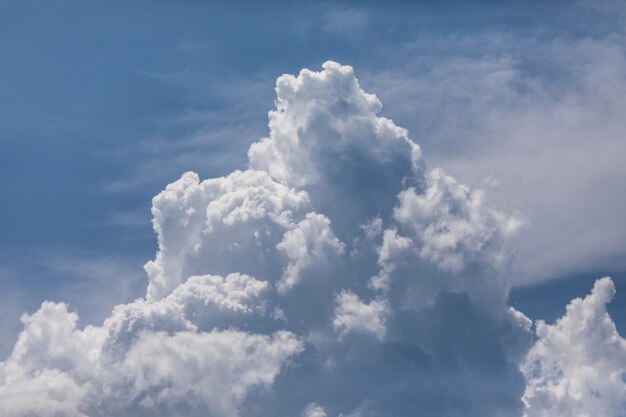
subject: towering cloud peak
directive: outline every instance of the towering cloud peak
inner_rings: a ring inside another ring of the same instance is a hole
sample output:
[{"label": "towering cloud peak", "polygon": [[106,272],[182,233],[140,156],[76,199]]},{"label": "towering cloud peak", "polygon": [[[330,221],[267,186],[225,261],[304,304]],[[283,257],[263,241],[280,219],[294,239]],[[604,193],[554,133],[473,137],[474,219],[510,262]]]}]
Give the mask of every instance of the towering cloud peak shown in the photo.
[{"label": "towering cloud peak", "polygon": [[[408,131],[395,125],[391,120],[377,116],[383,107],[375,95],[366,93],[360,88],[352,68],[329,61],[323,64],[323,71],[317,73],[303,68],[298,76],[284,75],[278,78],[276,86],[276,110],[269,112],[270,136],[251,146],[248,152],[251,167],[268,172],[276,180],[291,186],[304,187],[322,183],[327,187],[337,186],[336,181],[327,181],[339,175],[346,175],[354,185],[356,175],[366,173],[380,173],[381,166],[400,176],[411,177],[420,170],[421,160],[420,148],[408,138]],[[373,166],[360,166],[361,172],[342,170],[345,166],[371,162]]]},{"label": "towering cloud peak", "polygon": [[276,86],[276,109],[269,113],[270,136],[251,146],[248,152],[251,168],[265,171],[275,180],[291,187],[307,189],[317,210],[331,218],[343,235],[354,238],[359,223],[378,215],[387,216],[392,210],[397,193],[407,185],[422,184],[424,167],[419,146],[410,139],[406,130],[395,125],[391,120],[379,116],[382,106],[375,95],[364,92],[360,87],[352,68],[328,61],[319,73],[304,69],[298,76],[284,75],[278,78]]}]

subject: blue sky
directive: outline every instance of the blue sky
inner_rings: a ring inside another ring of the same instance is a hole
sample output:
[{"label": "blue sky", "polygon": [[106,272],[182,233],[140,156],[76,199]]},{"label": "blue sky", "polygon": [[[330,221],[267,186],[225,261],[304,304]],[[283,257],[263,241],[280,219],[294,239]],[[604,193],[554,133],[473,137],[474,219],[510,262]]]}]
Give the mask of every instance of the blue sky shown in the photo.
[{"label": "blue sky", "polygon": [[318,72],[327,59],[352,66],[363,90],[376,94],[383,104],[382,114],[408,130],[430,168],[441,167],[462,183],[485,190],[488,201],[497,209],[513,213],[524,223],[514,244],[515,261],[506,279],[512,289],[509,303],[532,319],[556,320],[571,299],[588,295],[596,278],[611,274],[618,294],[608,309],[622,335],[626,329],[625,242],[626,170],[623,166],[626,93],[626,8],[619,2],[354,2],[328,3],[306,2],[183,2],[2,2],[0,6],[0,79],[0,193],[4,196],[0,211],[0,341],[0,351],[4,359],[14,346],[23,312],[35,312],[44,300],[63,301],[80,314],[80,325],[100,324],[115,306],[145,295],[147,277],[142,267],[158,250],[151,222],[151,199],[187,171],[196,171],[202,179],[223,176],[248,166],[248,146],[268,135],[267,118],[276,101],[275,82],[281,74],[297,74],[304,67]]}]

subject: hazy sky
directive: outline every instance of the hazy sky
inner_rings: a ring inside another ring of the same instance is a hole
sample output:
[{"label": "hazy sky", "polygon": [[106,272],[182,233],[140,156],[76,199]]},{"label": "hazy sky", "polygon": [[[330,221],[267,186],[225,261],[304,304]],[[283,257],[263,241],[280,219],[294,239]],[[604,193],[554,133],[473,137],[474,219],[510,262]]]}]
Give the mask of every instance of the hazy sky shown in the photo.
[{"label": "hazy sky", "polygon": [[[626,364],[622,338],[614,349],[594,350],[615,327],[626,332],[626,166],[626,8],[622,2],[340,2],[106,2],[84,1],[36,2],[3,1],[0,5],[0,274],[0,401],[8,415],[27,416],[28,387],[68,386],[65,400],[51,394],[30,411],[38,415],[155,415],[276,416],[525,415],[588,412],[595,416],[623,416]],[[222,369],[218,355],[189,371],[150,378],[151,358],[168,357],[167,350],[220,351],[222,345],[233,347],[234,368]],[[555,363],[574,388],[560,404],[537,386],[566,383],[533,367]],[[590,342],[573,354],[589,362],[560,364],[556,358],[569,346],[558,337],[572,328]],[[39,347],[75,336],[77,341],[58,348],[86,360],[72,365]],[[578,372],[584,364],[617,378],[614,384]],[[108,360],[119,366],[105,376],[93,371]],[[374,390],[376,377],[396,382],[386,390]],[[97,405],[112,398],[122,405],[116,410]],[[543,327],[527,320],[553,322],[564,315],[559,325]],[[565,307],[572,299],[589,295],[586,302]],[[180,322],[158,316],[175,310]],[[584,333],[594,327],[606,330],[600,336]],[[584,326],[576,323],[577,314],[590,318]],[[614,285],[617,295],[604,313]],[[326,385],[316,393],[308,384]],[[210,388],[223,382],[224,392]]]}]

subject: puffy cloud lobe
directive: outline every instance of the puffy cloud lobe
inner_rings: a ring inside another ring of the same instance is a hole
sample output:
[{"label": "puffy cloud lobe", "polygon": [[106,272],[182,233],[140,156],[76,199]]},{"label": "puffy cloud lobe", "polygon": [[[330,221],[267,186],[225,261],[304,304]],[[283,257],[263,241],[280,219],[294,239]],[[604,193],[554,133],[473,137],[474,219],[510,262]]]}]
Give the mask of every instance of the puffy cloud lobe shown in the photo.
[{"label": "puffy cloud lobe", "polygon": [[567,306],[566,313],[552,325],[539,321],[537,325],[537,341],[529,352],[523,368],[528,384],[523,398],[526,406],[525,417],[612,417],[621,416],[626,413],[626,341],[618,333],[613,322],[606,309],[606,304],[610,302],[615,292],[613,283],[609,276],[596,281],[591,293],[583,299],[576,298]]},{"label": "puffy cloud lobe", "polygon": [[89,327],[82,332],[76,330],[77,314],[68,312],[66,304],[45,302],[33,316],[25,315],[21,318],[26,328],[20,335],[9,359],[0,365],[0,409],[6,416],[24,416],[28,415],[47,416],[85,416],[80,410],[82,402],[89,390],[88,382],[93,378],[93,370],[89,356],[98,340],[93,328]]},{"label": "puffy cloud lobe", "polygon": [[325,216],[314,213],[309,213],[295,228],[285,233],[284,237],[277,246],[278,249],[286,253],[289,259],[289,264],[287,265],[277,286],[279,293],[285,293],[299,281],[302,270],[313,263],[323,262],[329,256],[337,254],[342,254],[344,250],[344,244],[336,238],[330,228],[330,222]]},{"label": "puffy cloud lobe", "polygon": [[228,176],[200,182],[197,174],[188,172],[153,199],[153,225],[158,237],[159,249],[155,260],[147,263],[145,268],[149,276],[148,297],[157,299],[167,295],[188,277],[209,272],[223,274],[246,271],[234,269],[242,266],[241,255],[264,246],[256,258],[251,259],[250,265],[244,265],[252,272],[259,272],[259,264],[264,265],[273,263],[262,250],[268,244],[276,244],[286,229],[294,226],[294,216],[304,216],[309,205],[308,195],[302,191],[298,192],[274,181],[264,171],[236,171]]},{"label": "puffy cloud lobe", "polygon": [[375,301],[373,300],[368,303],[363,302],[358,296],[351,292],[347,291],[342,291],[336,297],[336,304],[335,317],[332,324],[342,337],[348,334],[353,333],[371,334],[380,340],[384,339],[386,330],[385,323],[388,308],[385,302]]},{"label": "puffy cloud lobe", "polygon": [[380,267],[380,272],[371,279],[371,285],[374,289],[381,290],[387,290],[389,285],[390,276],[402,260],[405,253],[413,248],[413,244],[412,240],[406,237],[399,236],[396,229],[388,229],[384,231],[382,244],[377,248],[378,256],[378,264]]},{"label": "puffy cloud lobe", "polygon": [[518,218],[506,215],[484,204],[484,194],[479,190],[472,190],[465,186],[457,183],[455,179],[447,175],[440,169],[435,169],[428,174],[426,191],[418,194],[413,187],[401,192],[399,196],[399,204],[394,213],[395,219],[413,231],[420,245],[420,255],[425,259],[438,264],[441,268],[453,271],[459,271],[469,262],[486,262],[490,265],[498,266],[508,261],[509,252],[503,242],[520,228],[521,222]]},{"label": "puffy cloud lobe", "polygon": [[162,332],[143,332],[121,363],[114,365],[121,381],[130,384],[131,402],[138,401],[140,405],[148,409],[166,409],[176,405],[208,411],[209,415],[237,416],[239,407],[251,388],[262,385],[271,385],[285,359],[302,350],[301,343],[292,333],[282,331],[270,336],[250,334],[232,330],[203,333],[179,332],[172,335]]},{"label": "puffy cloud lobe", "polygon": [[184,284],[179,286],[168,298],[175,298],[177,304],[187,306],[194,304],[198,304],[193,314],[200,314],[207,310],[214,310],[210,312],[215,315],[215,310],[247,314],[263,311],[262,296],[268,292],[268,282],[256,280],[252,277],[236,273],[232,273],[225,277],[207,275],[190,277]]},{"label": "puffy cloud lobe", "polygon": [[57,416],[138,415],[168,415],[168,410],[209,410],[216,415],[235,416],[248,391],[261,385],[270,385],[286,361],[302,350],[302,342],[291,332],[279,331],[270,335],[252,334],[237,330],[198,331],[198,327],[209,327],[233,323],[232,319],[221,323],[215,320],[221,311],[238,315],[258,312],[259,300],[267,289],[267,283],[233,273],[225,278],[214,276],[192,277],[165,299],[155,302],[140,299],[130,304],[118,306],[102,327],[87,326],[84,330],[76,329],[77,315],[67,311],[66,305],[46,302],[36,314],[24,317],[25,327],[11,356],[0,369],[0,406],[6,416],[43,415]]},{"label": "puffy cloud lobe", "polygon": [[269,286],[267,282],[257,280],[249,276],[233,273],[225,277],[208,275],[191,277],[185,282],[177,287],[172,294],[158,301],[139,299],[130,304],[116,306],[110,318],[105,321],[104,325],[108,335],[106,343],[115,346],[128,346],[139,333],[147,329],[156,329],[169,332],[185,330],[209,330],[215,327],[222,327],[226,324],[235,323],[249,314],[265,314]]},{"label": "puffy cloud lobe", "polygon": [[13,378],[4,383],[0,391],[0,405],[4,415],[10,416],[27,416],[31,415],[45,417],[65,416],[70,417],[83,417],[87,416],[78,410],[87,394],[87,388],[78,384],[71,376],[58,370],[44,369],[31,377]]}]

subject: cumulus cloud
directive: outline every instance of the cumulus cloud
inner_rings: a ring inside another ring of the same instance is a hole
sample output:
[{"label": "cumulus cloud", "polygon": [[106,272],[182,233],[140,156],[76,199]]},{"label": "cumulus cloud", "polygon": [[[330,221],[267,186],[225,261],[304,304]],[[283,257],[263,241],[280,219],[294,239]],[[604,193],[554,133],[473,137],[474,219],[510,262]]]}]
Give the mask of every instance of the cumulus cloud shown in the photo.
[{"label": "cumulus cloud", "polygon": [[385,303],[373,300],[368,303],[363,302],[358,296],[348,291],[341,291],[336,298],[336,305],[335,317],[332,324],[342,337],[351,333],[360,333],[371,334],[381,340],[384,338],[386,329],[385,324],[385,316],[387,312],[387,307]]},{"label": "cumulus cloud", "polygon": [[[116,306],[101,326],[79,327],[77,314],[64,304],[45,302],[35,314],[23,316],[24,328],[10,356],[0,366],[0,407],[6,416],[199,416],[415,416],[511,416],[523,414],[524,376],[518,368],[530,344],[530,320],[507,306],[506,268],[512,257],[511,238],[520,225],[520,219],[491,207],[482,192],[463,185],[438,169],[429,170],[406,130],[380,115],[381,101],[361,89],[352,68],[328,61],[319,72],[307,70],[277,78],[276,109],[269,113],[269,136],[250,146],[248,169],[205,181],[189,171],[152,199],[153,226],[159,243],[155,258],[144,265],[148,276],[146,295],[130,303]],[[524,399],[527,403],[534,397],[529,388]]]},{"label": "cumulus cloud", "polygon": [[[187,410],[208,410],[215,415],[234,416],[248,391],[256,387],[271,384],[285,362],[302,349],[301,341],[292,333],[282,330],[269,335],[254,334],[232,329],[198,331],[196,311],[210,316],[211,308],[241,310],[240,305],[219,295],[217,287],[234,287],[230,296],[246,298],[251,289],[241,285],[242,276],[229,276],[226,280],[218,277],[193,277],[161,303],[150,303],[140,300],[130,304],[118,306],[101,327],[87,326],[84,330],[77,329],[78,314],[69,312],[66,305],[47,302],[32,316],[23,316],[25,327],[10,357],[0,367],[0,404],[8,416],[43,415],[47,416],[142,415],[162,415],[183,413]],[[205,302],[208,312],[196,304]]]},{"label": "cumulus cloud", "polygon": [[311,403],[306,406],[306,407],[301,414],[302,417],[327,417],[327,415],[323,408],[319,405],[315,403]]},{"label": "cumulus cloud", "polygon": [[93,328],[87,328],[84,332],[76,331],[77,314],[68,312],[66,304],[60,303],[44,302],[39,310],[33,315],[23,315],[21,319],[25,327],[20,335],[9,359],[0,365],[0,403],[2,411],[10,416],[40,415],[45,416],[65,415],[70,416],[85,416],[79,409],[88,392],[88,387],[84,384],[93,376],[87,355],[97,343]]},{"label": "cumulus cloud", "polygon": [[611,318],[607,312],[606,307],[616,292],[612,281],[608,276],[596,281],[591,293],[583,299],[576,298],[567,306],[566,313],[552,325],[539,321],[537,325],[537,340],[530,351],[522,369],[528,381],[527,387],[523,398],[526,406],[525,417],[563,417],[568,416],[593,417],[612,417],[621,416],[626,413],[626,341],[619,335]]}]

